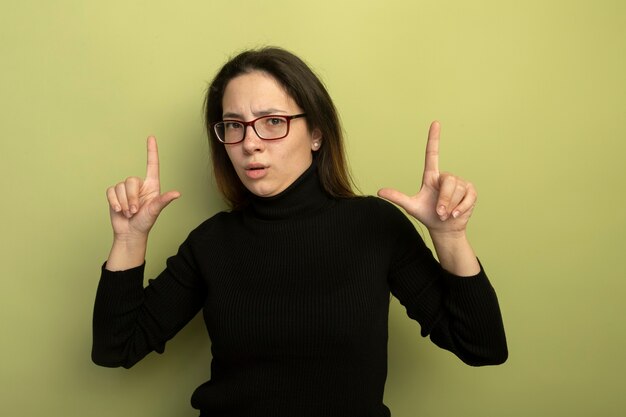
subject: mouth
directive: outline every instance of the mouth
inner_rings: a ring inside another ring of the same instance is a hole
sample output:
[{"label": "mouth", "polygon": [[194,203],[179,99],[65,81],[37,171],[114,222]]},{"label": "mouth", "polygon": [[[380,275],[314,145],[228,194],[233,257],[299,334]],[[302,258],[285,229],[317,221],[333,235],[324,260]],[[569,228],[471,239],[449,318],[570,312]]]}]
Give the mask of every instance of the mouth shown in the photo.
[{"label": "mouth", "polygon": [[267,167],[261,164],[253,163],[252,164],[248,164],[245,168],[246,175],[250,178],[255,179],[261,178],[265,175],[267,171]]},{"label": "mouth", "polygon": [[258,163],[251,163],[247,165],[246,164],[245,170],[248,171],[261,170],[266,169],[266,166],[262,164]]}]

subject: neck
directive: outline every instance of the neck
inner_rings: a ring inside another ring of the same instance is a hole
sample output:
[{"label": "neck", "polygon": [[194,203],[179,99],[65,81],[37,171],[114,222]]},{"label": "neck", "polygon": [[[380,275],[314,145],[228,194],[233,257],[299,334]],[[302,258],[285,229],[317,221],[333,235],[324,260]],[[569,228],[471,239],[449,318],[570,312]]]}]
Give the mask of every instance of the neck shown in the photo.
[{"label": "neck", "polygon": [[333,200],[325,193],[320,183],[317,172],[317,167],[315,159],[310,167],[286,189],[277,195],[270,197],[264,197],[252,196],[250,205],[246,210],[251,216],[267,220],[280,220],[297,217],[304,216],[316,211],[325,206]]}]

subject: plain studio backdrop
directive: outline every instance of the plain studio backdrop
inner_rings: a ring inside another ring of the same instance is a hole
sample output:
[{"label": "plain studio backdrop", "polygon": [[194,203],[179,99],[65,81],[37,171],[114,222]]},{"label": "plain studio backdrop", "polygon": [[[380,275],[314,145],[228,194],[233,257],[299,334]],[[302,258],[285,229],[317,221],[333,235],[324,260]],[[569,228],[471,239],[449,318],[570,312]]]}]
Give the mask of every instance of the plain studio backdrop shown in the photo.
[{"label": "plain studio backdrop", "polygon": [[0,79],[2,286],[0,293],[0,416],[121,416],[146,417],[197,416],[188,403],[193,389],[209,377],[210,343],[199,317],[167,345],[164,355],[152,354],[131,370],[99,368],[90,362],[92,306],[100,269],[112,241],[104,189],[128,176],[145,174],[145,137],[155,134],[159,140],[163,188],[180,190],[183,197],[165,210],[152,234],[147,259],[147,278],[159,272],[192,228],[225,206],[212,181],[201,111],[203,95],[211,78],[228,57],[250,46],[277,45],[293,51],[307,61],[326,83],[344,122],[350,163],[362,193],[372,194],[385,185],[413,193],[419,188],[428,124],[435,119],[442,121],[441,168],[475,182],[480,198],[469,229],[470,237],[499,295],[510,348],[510,360],[501,367],[471,368],[419,336],[419,329],[395,299],[391,303],[388,376],[385,400],[395,417],[619,416],[626,406],[621,378],[626,373],[624,283],[626,100],[626,2],[612,1],[398,1],[163,1],[5,0],[0,7]]}]

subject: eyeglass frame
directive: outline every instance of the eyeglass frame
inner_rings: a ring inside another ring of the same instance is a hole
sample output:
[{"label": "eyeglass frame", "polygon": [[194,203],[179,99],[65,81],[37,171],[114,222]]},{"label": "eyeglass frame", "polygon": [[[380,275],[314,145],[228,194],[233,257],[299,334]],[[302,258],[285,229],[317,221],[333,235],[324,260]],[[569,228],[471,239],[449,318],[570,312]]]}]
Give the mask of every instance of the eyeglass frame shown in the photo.
[{"label": "eyeglass frame", "polygon": [[[267,115],[261,116],[253,120],[246,122],[241,120],[233,119],[227,119],[214,122],[211,126],[219,142],[227,145],[231,145],[240,143],[244,141],[246,136],[246,130],[250,125],[258,138],[268,141],[282,139],[289,135],[290,129],[290,124],[291,120],[304,117],[306,116],[306,112],[294,115]],[[254,124],[260,119],[273,118],[281,118],[286,119],[287,123],[287,129],[285,135],[279,137],[273,138],[263,138],[258,132]],[[227,122],[235,122],[243,124],[243,134],[241,140],[234,142],[226,142],[221,139],[216,129],[217,125]]]}]

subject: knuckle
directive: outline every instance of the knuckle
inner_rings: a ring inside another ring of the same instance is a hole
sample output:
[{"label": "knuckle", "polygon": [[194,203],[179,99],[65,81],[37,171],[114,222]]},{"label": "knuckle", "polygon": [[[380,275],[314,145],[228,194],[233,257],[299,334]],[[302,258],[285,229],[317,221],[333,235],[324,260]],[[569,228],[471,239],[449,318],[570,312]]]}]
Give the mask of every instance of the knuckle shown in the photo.
[{"label": "knuckle", "polygon": [[111,205],[112,205],[116,204],[118,200],[114,189],[112,188],[114,187],[109,187],[107,190],[106,194],[107,202]]},{"label": "knuckle", "polygon": [[478,193],[476,188],[472,184],[470,188],[469,186],[468,193],[471,195],[476,199],[478,197]]}]

